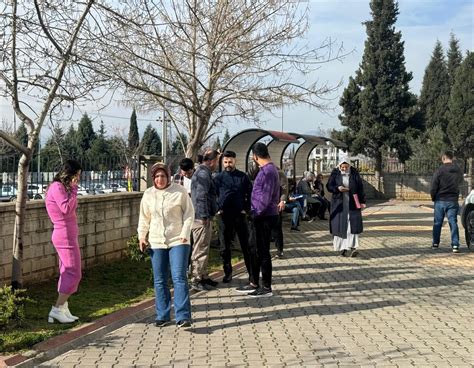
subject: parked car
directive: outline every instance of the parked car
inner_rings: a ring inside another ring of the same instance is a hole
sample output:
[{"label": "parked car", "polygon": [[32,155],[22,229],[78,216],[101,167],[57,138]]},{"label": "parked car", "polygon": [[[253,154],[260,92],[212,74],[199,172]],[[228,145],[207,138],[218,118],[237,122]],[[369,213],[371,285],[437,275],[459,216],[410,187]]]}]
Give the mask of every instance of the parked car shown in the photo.
[{"label": "parked car", "polygon": [[28,184],[27,187],[27,194],[30,199],[44,199],[46,190],[47,189],[47,185],[35,184]]},{"label": "parked car", "polygon": [[474,188],[466,198],[461,209],[461,222],[465,230],[465,236],[466,242],[468,247],[474,247]]},{"label": "parked car", "polygon": [[0,186],[0,202],[11,202],[16,200],[17,196],[17,188],[12,184],[6,184],[8,185],[4,185]]}]

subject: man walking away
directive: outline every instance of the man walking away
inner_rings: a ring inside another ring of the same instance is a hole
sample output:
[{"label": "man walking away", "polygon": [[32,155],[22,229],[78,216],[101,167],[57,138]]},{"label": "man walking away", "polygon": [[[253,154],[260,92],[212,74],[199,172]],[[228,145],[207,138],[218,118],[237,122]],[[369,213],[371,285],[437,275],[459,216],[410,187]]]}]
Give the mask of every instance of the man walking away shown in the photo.
[{"label": "man walking away", "polygon": [[458,201],[459,195],[459,185],[461,184],[463,176],[461,169],[453,163],[454,156],[452,152],[446,151],[442,156],[443,165],[440,166],[434,174],[430,191],[431,197],[434,202],[434,221],[433,230],[432,249],[438,249],[440,241],[441,230],[445,216],[447,216],[451,233],[451,246],[454,253],[459,253],[459,231],[457,221],[457,215],[459,211],[459,205]]},{"label": "man walking away", "polygon": [[212,179],[212,172],[217,168],[218,162],[218,152],[214,150],[210,150],[205,153],[203,159],[203,164],[199,165],[192,177],[191,186],[191,197],[195,212],[195,219],[192,231],[193,239],[193,246],[191,258],[191,288],[198,291],[205,291],[217,286],[217,282],[209,279],[207,267],[208,267],[209,251],[212,231],[211,226],[211,221],[217,210],[215,185]]},{"label": "man walking away", "polygon": [[222,282],[229,283],[232,279],[231,245],[234,234],[236,232],[239,240],[246,267],[250,277],[250,281],[253,282],[250,272],[251,273],[248,236],[249,238],[249,233],[247,224],[246,213],[250,211],[250,200],[252,189],[252,185],[249,178],[246,173],[236,169],[236,154],[232,151],[224,151],[222,161],[223,171],[216,176],[214,180],[216,188],[218,208],[217,217],[219,225],[220,252],[223,262],[224,277]]},{"label": "man walking away", "polygon": [[[255,281],[236,290],[240,292],[245,292],[252,297],[269,297],[273,295],[271,286],[272,268],[270,249],[271,233],[278,220],[278,206],[280,195],[280,187],[278,170],[272,162],[266,145],[259,142],[254,145],[252,149],[253,153],[253,159],[259,167],[259,171],[254,181],[251,199],[251,215],[253,219],[256,233],[256,242],[250,244],[251,250],[250,252],[252,269],[251,275]],[[259,282],[260,270],[262,273],[262,287],[259,287]]]}]

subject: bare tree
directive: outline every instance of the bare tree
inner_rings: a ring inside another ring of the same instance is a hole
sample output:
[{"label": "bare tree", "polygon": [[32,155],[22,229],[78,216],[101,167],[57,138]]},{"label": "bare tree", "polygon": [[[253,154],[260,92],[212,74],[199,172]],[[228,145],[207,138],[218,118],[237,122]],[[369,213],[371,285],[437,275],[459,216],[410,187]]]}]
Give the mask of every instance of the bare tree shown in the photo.
[{"label": "bare tree", "polygon": [[327,108],[325,96],[335,88],[311,79],[315,75],[310,73],[329,61],[341,59],[344,55],[341,47],[334,51],[332,41],[327,39],[317,48],[310,48],[305,44],[301,44],[308,28],[308,7],[298,0],[266,0],[258,1],[236,0],[123,0],[121,11],[110,15],[109,21],[113,29],[122,24],[121,31],[108,38],[100,38],[104,61],[97,67],[103,67],[102,72],[125,87],[125,94],[130,104],[147,111],[165,110],[178,131],[186,134],[190,137],[186,152],[187,157],[193,157],[207,140],[216,126],[228,122],[231,117],[255,121],[260,113],[285,104],[305,103],[319,109]]},{"label": "bare tree", "polygon": [[104,11],[103,5],[94,9],[95,0],[72,1],[66,0],[11,0],[0,5],[0,75],[0,94],[9,98],[16,116],[26,126],[28,133],[28,141],[26,145],[17,140],[14,135],[0,127],[0,137],[22,154],[18,166],[18,185],[13,251],[12,285],[20,288],[22,284],[22,269],[24,221],[26,209],[28,170],[42,128],[48,118],[61,115],[63,103],[73,103],[77,100],[89,96],[92,90],[100,86],[101,80],[93,76],[88,65],[95,57],[94,44],[99,35]]}]

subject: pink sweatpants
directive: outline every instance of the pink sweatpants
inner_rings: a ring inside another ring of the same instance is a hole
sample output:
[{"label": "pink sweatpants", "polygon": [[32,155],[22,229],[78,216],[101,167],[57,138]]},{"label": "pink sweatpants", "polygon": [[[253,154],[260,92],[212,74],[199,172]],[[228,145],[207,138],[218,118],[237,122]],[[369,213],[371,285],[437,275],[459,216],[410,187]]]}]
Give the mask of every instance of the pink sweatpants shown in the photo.
[{"label": "pink sweatpants", "polygon": [[[81,267],[81,259],[80,250],[78,244],[73,242],[69,242],[58,244],[53,240],[54,246],[58,254],[59,260],[60,277],[58,283],[58,292],[62,294],[72,294],[76,292],[82,276]],[[54,231],[53,233],[53,238],[54,240]]]}]

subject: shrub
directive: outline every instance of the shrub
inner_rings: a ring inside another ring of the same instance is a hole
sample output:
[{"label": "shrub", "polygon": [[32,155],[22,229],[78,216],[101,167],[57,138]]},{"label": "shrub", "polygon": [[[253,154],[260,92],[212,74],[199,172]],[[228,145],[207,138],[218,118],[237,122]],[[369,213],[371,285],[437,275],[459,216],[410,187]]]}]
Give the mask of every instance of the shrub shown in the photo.
[{"label": "shrub", "polygon": [[149,255],[140,251],[139,244],[139,240],[137,235],[133,235],[127,242],[127,252],[126,250],[127,255],[131,260],[136,261],[143,261],[149,258]]},{"label": "shrub", "polygon": [[0,290],[0,329],[3,330],[7,329],[9,327],[21,324],[25,317],[24,309],[24,305],[27,301],[31,301],[24,295],[27,290],[21,289],[13,290],[11,286],[3,286]]}]

